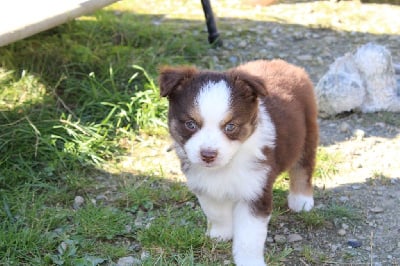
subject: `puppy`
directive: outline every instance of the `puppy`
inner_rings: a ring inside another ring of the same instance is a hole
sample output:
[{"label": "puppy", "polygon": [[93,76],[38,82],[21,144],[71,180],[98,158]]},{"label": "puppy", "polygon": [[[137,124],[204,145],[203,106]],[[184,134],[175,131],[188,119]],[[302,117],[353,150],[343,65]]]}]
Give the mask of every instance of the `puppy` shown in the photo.
[{"label": "puppy", "polygon": [[196,195],[208,221],[208,236],[221,240],[233,240],[233,256],[236,265],[265,265],[264,256],[264,245],[272,209],[272,187],[277,175],[287,170],[290,176],[290,191],[288,197],[289,208],[296,212],[309,210],[314,206],[312,183],[312,177],[318,140],[317,110],[312,83],[305,71],[282,60],[265,61],[257,60],[223,72],[201,71],[193,67],[164,67],[160,69],[159,83],[161,96],[169,98],[168,122],[170,134],[175,142],[175,150],[181,162],[181,167],[187,179],[187,185]]}]

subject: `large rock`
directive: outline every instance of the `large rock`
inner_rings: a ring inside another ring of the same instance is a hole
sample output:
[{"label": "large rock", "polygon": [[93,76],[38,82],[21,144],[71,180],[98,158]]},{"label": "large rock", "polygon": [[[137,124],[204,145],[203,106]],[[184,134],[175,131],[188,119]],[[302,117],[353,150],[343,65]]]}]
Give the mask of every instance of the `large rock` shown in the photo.
[{"label": "large rock", "polygon": [[348,111],[374,112],[379,111],[400,111],[400,88],[397,88],[397,82],[390,53],[385,47],[375,44],[369,43],[362,46],[353,54],[349,53],[337,59],[330,67],[327,73],[321,78],[316,87],[316,93],[319,109],[319,114],[322,118],[336,115]]}]

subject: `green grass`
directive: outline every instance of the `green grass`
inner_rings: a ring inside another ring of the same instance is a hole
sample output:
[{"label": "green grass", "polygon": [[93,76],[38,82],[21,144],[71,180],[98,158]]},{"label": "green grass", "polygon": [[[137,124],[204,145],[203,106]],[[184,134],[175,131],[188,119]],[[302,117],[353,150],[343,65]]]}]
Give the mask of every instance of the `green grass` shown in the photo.
[{"label": "green grass", "polygon": [[[166,21],[160,26],[153,26],[154,17],[123,11],[117,14],[109,8],[26,39],[0,48],[0,265],[95,265],[116,263],[120,257],[131,256],[139,258],[144,254],[143,263],[147,265],[218,265],[231,258],[231,243],[217,243],[205,237],[205,218],[192,193],[181,183],[167,179],[169,173],[153,174],[160,170],[150,164],[146,173],[131,169],[125,172],[118,169],[121,157],[129,153],[139,161],[142,151],[133,149],[131,143],[141,143],[143,136],[160,136],[165,139],[167,103],[165,99],[160,99],[156,82],[158,66],[164,64],[213,64],[202,60],[202,54],[211,49],[206,42],[206,36],[191,34],[193,30],[203,30],[203,21]],[[283,177],[275,189],[275,222],[285,210],[287,180]],[[334,173],[334,158],[322,151],[316,176],[326,177]],[[339,208],[327,215],[315,213],[309,218],[300,215],[298,219],[310,226],[320,226],[320,220],[343,214]],[[293,251],[289,249],[269,251],[266,259],[273,265],[278,265]],[[73,206],[74,198],[79,195],[85,199],[84,205],[76,210]],[[145,149],[161,149],[155,145]]]}]

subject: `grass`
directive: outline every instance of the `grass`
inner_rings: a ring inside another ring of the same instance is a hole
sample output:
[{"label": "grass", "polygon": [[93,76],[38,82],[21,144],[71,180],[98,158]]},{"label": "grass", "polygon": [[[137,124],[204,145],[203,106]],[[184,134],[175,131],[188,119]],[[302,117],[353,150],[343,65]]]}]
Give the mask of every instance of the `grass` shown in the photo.
[{"label": "grass", "polygon": [[[203,31],[203,21],[186,21],[172,20],[164,22],[162,27],[154,25],[154,20],[162,17],[137,14],[127,11],[133,3],[126,1],[0,49],[0,265],[111,265],[127,255],[142,258],[143,265],[218,265],[231,262],[230,243],[216,243],[204,236],[205,218],[192,193],[182,184],[151,162],[142,170],[121,167],[121,159],[127,154],[140,162],[142,152],[160,150],[160,145],[145,146],[145,138],[166,138],[166,99],[159,99],[156,79],[158,66],[162,64],[198,64],[209,67],[213,62],[202,62],[202,55],[211,47],[205,42],[206,34],[190,34]],[[309,226],[321,226],[323,222],[339,215],[350,215],[339,207],[323,212],[315,210],[310,217],[302,214],[295,217]],[[280,213],[286,212],[285,202],[288,179],[283,176],[276,186],[274,224],[279,218]],[[335,157],[320,150],[318,160],[317,177],[326,178],[333,174]],[[289,248],[269,252],[266,259],[273,265],[279,265],[294,251]],[[74,208],[74,198],[81,195],[85,201],[81,208]]]}]

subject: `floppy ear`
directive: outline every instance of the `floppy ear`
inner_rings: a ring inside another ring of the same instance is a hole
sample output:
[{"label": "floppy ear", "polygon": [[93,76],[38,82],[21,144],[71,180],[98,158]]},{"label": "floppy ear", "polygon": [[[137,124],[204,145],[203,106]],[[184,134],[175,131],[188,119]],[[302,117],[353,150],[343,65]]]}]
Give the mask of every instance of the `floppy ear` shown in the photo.
[{"label": "floppy ear", "polygon": [[185,66],[181,67],[171,67],[165,66],[160,68],[159,72],[159,76],[160,96],[165,97],[170,96],[175,90],[179,89],[184,82],[190,79],[199,71],[194,67],[189,67]]},{"label": "floppy ear", "polygon": [[242,93],[243,93],[248,97],[253,97],[255,98],[259,96],[265,96],[268,94],[264,82],[261,78],[252,75],[245,72],[239,71],[233,71],[230,73],[233,84],[235,88],[240,88]]}]

